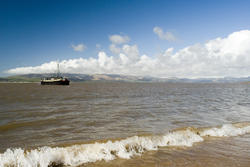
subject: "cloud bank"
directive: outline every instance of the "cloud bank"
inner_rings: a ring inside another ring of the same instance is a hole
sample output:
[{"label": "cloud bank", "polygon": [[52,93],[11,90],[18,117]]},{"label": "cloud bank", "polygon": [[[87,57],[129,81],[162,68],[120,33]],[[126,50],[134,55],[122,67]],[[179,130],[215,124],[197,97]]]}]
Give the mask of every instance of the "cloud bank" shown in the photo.
[{"label": "cloud bank", "polygon": [[164,32],[162,29],[162,28],[156,26],[156,27],[153,28],[153,32],[161,39],[164,40],[172,41],[176,41],[176,37],[170,32]]},{"label": "cloud bank", "polygon": [[[102,51],[98,53],[98,58],[91,58],[85,59],[83,58],[64,60],[60,62],[60,68],[62,72],[67,73],[100,74],[100,73],[133,75],[148,75],[158,77],[185,77],[189,78],[208,77],[223,77],[228,76],[237,77],[250,76],[250,30],[243,30],[230,34],[224,38],[217,38],[209,41],[203,44],[196,44],[186,47],[175,52],[173,48],[169,48],[162,53],[156,56],[140,55],[137,45],[131,45],[125,44],[119,48],[119,52],[117,51],[115,56],[110,56],[106,53]],[[56,61],[45,63],[39,66],[29,67],[21,67],[10,69],[6,72],[12,74],[45,73],[56,72]],[[112,40],[121,44],[121,41]]]}]

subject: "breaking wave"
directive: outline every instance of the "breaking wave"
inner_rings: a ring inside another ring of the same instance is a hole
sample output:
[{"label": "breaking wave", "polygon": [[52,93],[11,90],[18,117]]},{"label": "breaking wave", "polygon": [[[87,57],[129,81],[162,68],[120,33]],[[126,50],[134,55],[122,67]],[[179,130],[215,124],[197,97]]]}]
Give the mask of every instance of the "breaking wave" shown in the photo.
[{"label": "breaking wave", "polygon": [[123,140],[109,141],[103,143],[99,142],[91,144],[84,144],[74,145],[66,147],[48,147],[46,146],[31,150],[24,150],[20,148],[12,149],[7,149],[4,153],[0,154],[0,167],[10,166],[27,167],[44,167],[60,165],[71,166],[77,166],[85,163],[98,161],[99,160],[107,160],[105,161],[113,160],[117,158],[129,159],[133,156],[140,155],[146,151],[152,150],[156,150],[160,147],[173,146],[178,146],[191,147],[194,143],[201,142],[206,138],[211,136],[214,137],[226,137],[242,135],[250,132],[250,123],[239,123],[237,124],[226,124],[220,127],[204,128],[197,129],[188,127],[184,129],[172,131],[162,135],[154,136],[139,136],[129,137]]}]

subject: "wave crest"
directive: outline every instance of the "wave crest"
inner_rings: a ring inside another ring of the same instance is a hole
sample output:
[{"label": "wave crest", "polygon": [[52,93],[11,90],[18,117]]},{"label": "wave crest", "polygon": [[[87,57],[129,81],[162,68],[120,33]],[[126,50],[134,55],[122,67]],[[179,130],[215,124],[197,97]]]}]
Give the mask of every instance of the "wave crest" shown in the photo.
[{"label": "wave crest", "polygon": [[151,150],[156,150],[160,147],[169,146],[180,146],[191,147],[194,143],[203,141],[205,136],[206,137],[212,136],[217,137],[225,137],[242,135],[250,132],[250,125],[239,126],[239,125],[226,124],[220,127],[216,127],[203,129],[196,129],[188,128],[181,130],[177,130],[163,135],[155,136],[135,136],[127,138],[122,140],[112,141],[108,141],[104,143],[97,142],[93,144],[88,144],[74,145],[66,147],[48,147],[46,146],[35,149],[28,151],[26,151],[20,148],[14,149],[7,149],[4,153],[0,154],[0,167],[8,166],[29,167],[38,166],[42,167],[55,166],[59,164],[70,166],[77,166],[85,163],[98,161],[99,160],[103,160],[107,161],[112,160],[116,158],[121,158],[128,159],[136,155],[141,155],[143,152]]}]

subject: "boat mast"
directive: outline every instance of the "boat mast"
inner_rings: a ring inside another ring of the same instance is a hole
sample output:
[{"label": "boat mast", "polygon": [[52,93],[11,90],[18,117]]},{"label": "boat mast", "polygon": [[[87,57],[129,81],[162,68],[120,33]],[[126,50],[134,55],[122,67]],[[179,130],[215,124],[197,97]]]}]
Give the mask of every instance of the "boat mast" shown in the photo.
[{"label": "boat mast", "polygon": [[57,77],[61,77],[60,76],[59,63],[60,62],[57,62]]}]

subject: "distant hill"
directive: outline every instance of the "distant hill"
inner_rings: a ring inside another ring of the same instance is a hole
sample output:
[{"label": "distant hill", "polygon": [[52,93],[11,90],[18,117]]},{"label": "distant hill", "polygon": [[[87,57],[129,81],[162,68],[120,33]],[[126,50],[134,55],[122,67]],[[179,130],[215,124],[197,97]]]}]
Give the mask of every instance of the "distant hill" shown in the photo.
[{"label": "distant hill", "polygon": [[[160,78],[146,77],[129,76],[125,75],[107,74],[95,74],[91,75],[87,74],[71,74],[65,73],[67,74],[62,74],[62,76],[67,78],[71,81],[74,82],[93,81],[119,81],[136,82],[140,82],[138,81],[144,82],[160,81]],[[23,75],[19,75],[0,78],[0,82],[40,82],[41,78],[52,77],[50,76],[54,76],[57,74],[27,74]]]},{"label": "distant hill", "polygon": [[19,76],[12,76],[8,77],[0,78],[0,82],[39,82],[40,80],[40,78],[32,77],[30,77],[21,75]]},{"label": "distant hill", "polygon": [[[184,83],[221,83],[246,82],[250,82],[250,77],[234,78],[229,77],[221,78],[201,78],[197,79],[179,78],[159,78],[147,76],[131,76],[127,75],[109,74],[72,74],[64,73],[66,74],[62,74],[62,76],[67,78],[71,81],[74,82],[95,81],[118,81],[123,82],[121,81],[130,82],[170,82],[175,83],[179,82]],[[41,78],[55,76],[55,74],[28,74],[24,75],[19,75],[0,78],[0,82],[40,82]]]}]

